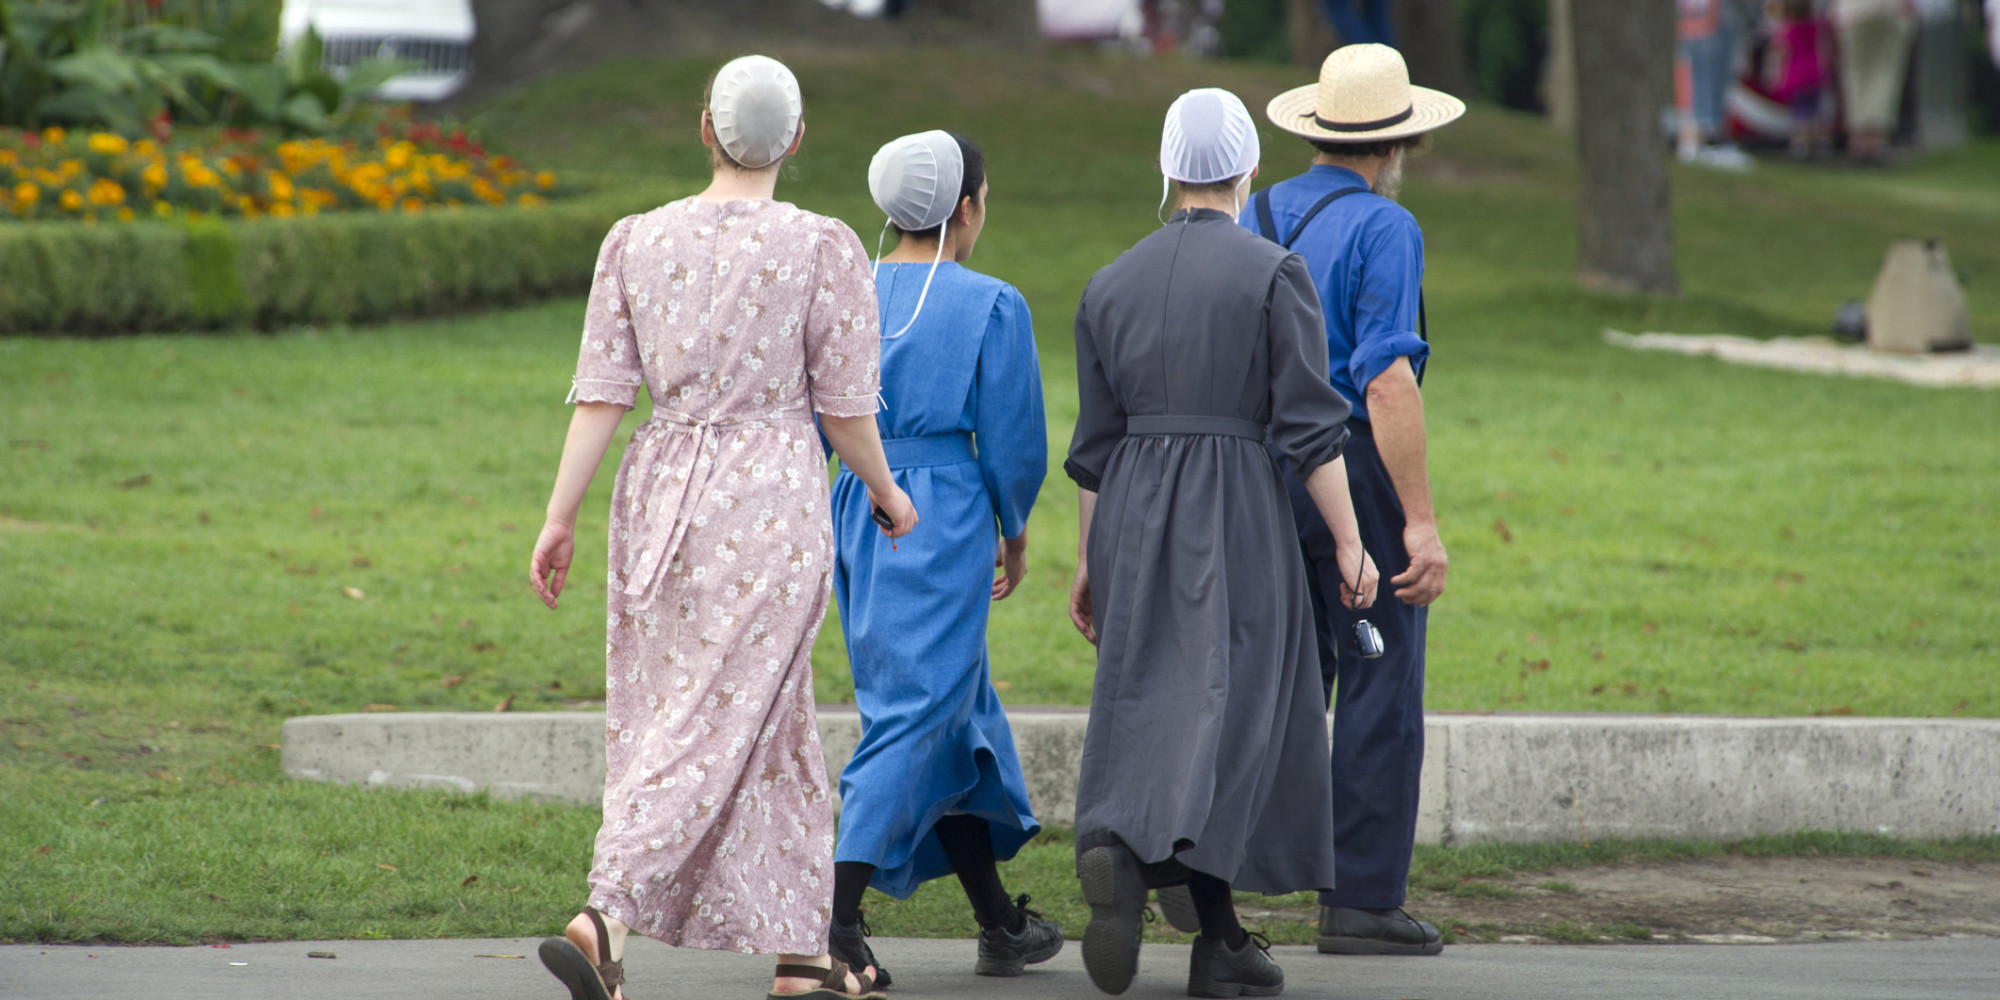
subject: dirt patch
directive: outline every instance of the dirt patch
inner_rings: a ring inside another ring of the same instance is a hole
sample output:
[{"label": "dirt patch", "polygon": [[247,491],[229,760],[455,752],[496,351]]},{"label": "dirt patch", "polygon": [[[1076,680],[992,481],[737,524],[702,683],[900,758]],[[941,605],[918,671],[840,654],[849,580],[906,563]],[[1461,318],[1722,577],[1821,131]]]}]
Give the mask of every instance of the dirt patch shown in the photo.
[{"label": "dirt patch", "polygon": [[[1473,880],[1449,892],[1412,893],[1410,911],[1451,931],[1457,941],[1697,941],[1747,943],[1833,939],[1904,939],[1955,935],[2000,936],[2000,863],[1937,863],[1888,858],[1725,858],[1637,863],[1608,868],[1558,869],[1499,880]],[[1277,909],[1255,917],[1265,920],[1301,919],[1305,915]]]}]

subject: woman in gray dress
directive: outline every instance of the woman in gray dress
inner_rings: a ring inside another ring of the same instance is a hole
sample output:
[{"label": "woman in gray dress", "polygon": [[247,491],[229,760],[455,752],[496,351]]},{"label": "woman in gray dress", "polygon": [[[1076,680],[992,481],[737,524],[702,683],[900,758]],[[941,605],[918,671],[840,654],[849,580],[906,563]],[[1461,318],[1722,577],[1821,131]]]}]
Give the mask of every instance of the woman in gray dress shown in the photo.
[{"label": "woman in gray dress", "polygon": [[1238,98],[1210,88],[1183,95],[1169,112],[1163,140],[1162,171],[1179,186],[1179,208],[1166,224],[1095,275],[1079,306],[1075,336],[1081,409],[1065,470],[1080,488],[1082,527],[1071,611],[1076,626],[1097,646],[1098,663],[1077,800],[1078,869],[1092,917],[1084,942],[1085,965],[1099,989],[1122,993],[1135,975],[1146,889],[1187,883],[1203,926],[1191,958],[1188,993],[1209,998],[1281,992],[1283,974],[1235,919],[1231,888],[1274,893],[1331,888],[1335,877],[1327,732],[1311,610],[1286,491],[1265,439],[1293,464],[1335,535],[1350,606],[1372,604],[1377,573],[1361,547],[1341,453],[1349,407],[1327,381],[1327,346],[1316,291],[1301,259],[1233,222],[1257,163],[1256,128]]}]

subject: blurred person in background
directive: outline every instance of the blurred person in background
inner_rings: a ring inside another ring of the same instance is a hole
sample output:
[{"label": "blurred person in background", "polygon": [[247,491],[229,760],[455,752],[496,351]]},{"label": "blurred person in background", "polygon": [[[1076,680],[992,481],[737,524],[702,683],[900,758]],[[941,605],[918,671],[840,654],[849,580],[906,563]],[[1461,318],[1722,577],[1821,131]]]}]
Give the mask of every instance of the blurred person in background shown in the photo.
[{"label": "blurred person in background", "polygon": [[[875,964],[860,904],[868,886],[906,900],[926,881],[955,873],[980,927],[975,973],[1011,977],[1061,951],[1063,929],[1026,907],[1028,896],[1009,899],[997,867],[1039,834],[1010,727],[988,673],[987,627],[991,604],[1011,595],[1024,578],[1027,521],[1048,468],[1039,365],[1028,305],[1013,286],[964,267],[984,229],[988,189],[983,152],[967,139],[939,130],[897,138],[877,152],[869,171],[870,192],[899,234],[896,249],[876,264],[875,285],[883,330],[881,378],[885,406],[875,417],[894,480],[924,512],[923,530],[895,546],[878,531],[866,483],[843,462],[832,489],[836,558],[833,583],[863,731],[841,779],[842,810],[835,862],[831,952],[856,969]],[[886,969],[877,984],[892,985]]]},{"label": "blurred person in background", "polygon": [[1840,42],[1839,74],[1850,156],[1861,163],[1881,163],[1896,125],[1908,63],[1918,28],[1916,7],[1908,0],[1832,0],[1831,12]]},{"label": "blurred person in background", "polygon": [[722,66],[711,82],[699,129],[712,161],[712,183],[700,193],[616,222],[602,245],[589,295],[570,401],[576,404],[543,526],[531,556],[531,585],[554,610],[573,560],[578,510],[618,426],[644,385],[654,409],[630,437],[612,492],[606,598],[606,782],[584,910],[539,948],[541,960],[577,1000],[616,1000],[623,980],[622,953],[630,930],[674,946],[777,955],[773,999],[863,1000],[874,990],[873,969],[849,969],[826,951],[834,880],[834,820],[816,724],[810,654],[828,605],[834,551],[821,434],[886,513],[884,533],[901,538],[918,522],[912,502],[890,475],[875,421],[879,335],[866,251],[846,224],[773,199],[779,172],[804,137],[802,101],[796,77],[775,59],[749,55]]},{"label": "blurred person in background", "polygon": [[1772,24],[1770,50],[1772,86],[1771,96],[1787,105],[1791,114],[1790,152],[1796,158],[1809,157],[1819,145],[1822,136],[1823,98],[1831,57],[1828,33],[1814,6],[1814,0],[1775,0],[1770,4]]},{"label": "blurred person in background", "polygon": [[1391,0],[1319,0],[1322,11],[1338,33],[1343,44],[1375,43],[1396,47],[1396,34]]},{"label": "blurred person in background", "polygon": [[1755,164],[1728,136],[1724,101],[1734,78],[1739,47],[1753,12],[1748,0],[1678,0],[1678,52],[1675,77],[1676,106],[1679,113],[1677,152],[1681,161],[1731,171],[1747,171]]}]

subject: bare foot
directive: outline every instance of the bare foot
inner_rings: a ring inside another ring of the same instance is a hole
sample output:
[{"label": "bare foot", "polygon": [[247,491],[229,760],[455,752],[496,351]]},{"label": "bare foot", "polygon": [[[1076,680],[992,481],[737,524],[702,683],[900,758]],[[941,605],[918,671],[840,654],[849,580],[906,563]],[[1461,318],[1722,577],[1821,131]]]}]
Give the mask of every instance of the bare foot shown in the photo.
[{"label": "bare foot", "polygon": [[[581,951],[593,965],[599,962],[600,954],[595,928],[587,915],[580,913],[565,928],[564,936]],[[609,935],[609,953],[613,961],[622,960],[625,939],[630,928],[606,914],[603,918]],[[612,1000],[622,1000],[622,986],[611,989]]]},{"label": "bare foot", "polygon": [[[774,979],[773,993],[801,993],[819,989],[824,979],[809,979],[793,977],[778,977]],[[811,966],[822,969],[832,969],[832,958],[829,953],[816,956],[782,955],[777,956],[779,964]],[[861,992],[861,983],[854,971],[849,970],[842,992],[857,994]],[[876,969],[872,965],[860,971],[871,978],[876,975]]]}]

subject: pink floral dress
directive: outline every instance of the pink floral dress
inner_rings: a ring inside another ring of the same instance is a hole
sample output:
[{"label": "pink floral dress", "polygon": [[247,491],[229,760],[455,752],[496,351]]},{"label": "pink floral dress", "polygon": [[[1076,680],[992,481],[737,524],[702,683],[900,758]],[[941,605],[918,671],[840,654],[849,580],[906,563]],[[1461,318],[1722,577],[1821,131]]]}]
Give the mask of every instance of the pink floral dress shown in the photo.
[{"label": "pink floral dress", "polygon": [[817,955],[825,950],[831,901],[834,822],[816,725],[809,654],[827,606],[832,552],[826,461],[811,412],[860,417],[876,412],[879,348],[876,303],[865,250],[848,226],[782,202],[685,200],[618,222],[603,244],[590,297],[572,399],[632,406],[642,382],[654,403],[654,415],[635,430],[617,474],[610,519],[607,645],[607,779],[590,883],[590,906],[672,946]]}]

